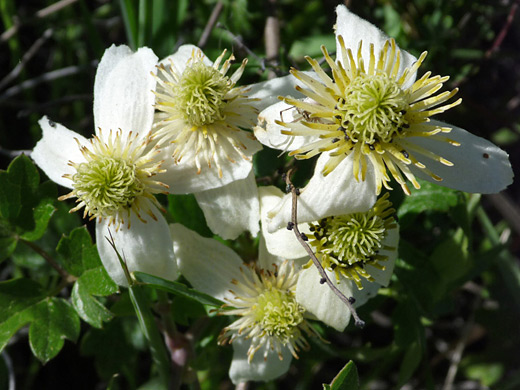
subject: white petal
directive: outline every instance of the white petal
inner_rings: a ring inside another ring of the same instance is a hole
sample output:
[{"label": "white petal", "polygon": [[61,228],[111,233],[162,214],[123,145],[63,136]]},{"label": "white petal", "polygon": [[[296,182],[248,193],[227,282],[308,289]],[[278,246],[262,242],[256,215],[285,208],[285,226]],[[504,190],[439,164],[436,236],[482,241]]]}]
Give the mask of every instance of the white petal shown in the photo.
[{"label": "white petal", "polygon": [[153,120],[155,96],[152,92],[155,88],[156,81],[151,72],[155,71],[157,57],[150,48],[140,48],[135,54],[126,46],[116,46],[112,45],[104,54],[99,64],[94,85],[94,115],[96,131],[101,128],[104,132],[122,130],[124,134],[131,132],[137,132],[144,136],[151,130]]},{"label": "white petal", "polygon": [[117,249],[125,261],[130,272],[137,271],[143,272],[169,280],[175,280],[178,276],[177,266],[174,255],[172,241],[167,223],[158,210],[154,210],[154,214],[158,217],[156,221],[146,214],[141,215],[148,222],[144,223],[132,214],[130,228],[123,226],[116,232],[113,226],[109,226],[106,220],[96,223],[96,240],[98,249],[102,262],[111,278],[119,285],[124,286],[128,285],[123,269],[114,250],[107,240],[110,236],[109,229]]},{"label": "white petal", "polygon": [[[337,15],[336,26],[336,36],[341,35],[343,38],[347,49],[351,49],[355,59],[356,57],[360,41],[362,41],[362,56],[366,67],[370,58],[370,54],[369,50],[370,44],[374,44],[374,52],[377,60],[379,54],[389,37],[374,25],[352,13],[343,5],[339,5],[336,9]],[[410,67],[417,59],[408,52],[401,50],[401,61],[398,75],[402,74],[405,68]],[[338,58],[340,51],[340,46],[337,40]],[[415,78],[404,87],[412,84]]]},{"label": "white petal", "polygon": [[160,62],[166,66],[173,62],[174,66],[181,75],[185,68],[188,61],[192,56],[193,51],[202,53],[203,63],[208,66],[212,66],[213,62],[203,53],[201,49],[194,45],[190,44],[187,44],[180,46],[176,52],[160,61]]},{"label": "white petal", "polygon": [[232,182],[224,186],[206,191],[194,193],[199,205],[203,211],[208,225],[212,232],[220,236],[225,239],[236,239],[243,231],[248,230],[254,236],[258,235],[259,227],[259,209],[258,192],[253,172],[252,171],[246,179],[238,180]]},{"label": "white petal", "polygon": [[[266,81],[250,85],[247,94],[249,98],[259,99],[252,104],[260,111],[264,110],[269,106],[273,105],[279,102],[279,97],[291,95],[302,99],[304,95],[295,90],[295,86],[301,83],[292,74],[287,76],[279,77]],[[303,72],[308,74],[311,72]]]},{"label": "white petal", "polygon": [[192,285],[196,289],[206,293],[218,299],[233,298],[233,295],[229,291],[234,285],[230,282],[234,279],[239,281],[243,280],[240,268],[243,264],[242,260],[233,250],[214,239],[201,237],[201,236],[180,224],[171,224],[170,229],[179,270]]},{"label": "white petal", "polygon": [[313,142],[319,137],[311,136],[294,136],[282,134],[281,131],[289,129],[274,122],[277,121],[282,121],[287,123],[299,120],[302,118],[295,107],[284,102],[279,102],[266,108],[259,114],[257,124],[254,128],[254,133],[257,139],[263,144],[271,148],[286,151],[291,151]]},{"label": "white petal", "polygon": [[[293,231],[284,227],[271,233],[268,230],[268,212],[277,206],[283,198],[284,194],[281,190],[273,186],[266,186],[264,187],[259,187],[260,203],[260,209],[262,225],[262,234],[265,239],[266,247],[268,252],[275,256],[286,259],[294,259],[308,256],[305,250],[296,238]],[[301,232],[310,233],[308,224],[304,223],[298,225]]]},{"label": "white petal", "polygon": [[[320,284],[321,277],[316,267],[314,266],[304,270],[300,274],[296,290],[296,299],[304,308],[318,319],[339,331],[343,331],[350,321],[351,314],[346,304],[342,302],[326,283]],[[365,303],[371,297],[376,295],[379,285],[375,283],[363,283],[364,289],[359,291],[353,282],[345,278],[341,277],[337,284],[335,275],[331,272],[326,272],[329,278],[335,285],[347,298],[352,297],[356,300],[354,306],[358,307]]]},{"label": "white petal", "polygon": [[251,342],[242,338],[238,338],[233,341],[232,345],[234,350],[233,357],[229,371],[229,375],[234,385],[236,385],[242,382],[253,381],[268,381],[277,378],[287,372],[290,366],[292,358],[290,351],[286,348],[282,349],[282,354],[283,360],[280,360],[276,352],[269,351],[264,361],[265,346],[256,352],[251,363],[248,363],[247,355],[247,351]]},{"label": "white petal", "polygon": [[394,269],[396,259],[398,254],[399,232],[399,225],[395,229],[391,229],[387,232],[387,236],[385,238],[382,242],[382,245],[395,248],[395,250],[391,250],[385,249],[380,250],[379,254],[384,256],[388,256],[387,260],[381,263],[385,268],[385,270],[381,270],[372,266],[368,265],[365,266],[365,270],[374,278],[376,283],[386,287],[389,283]]},{"label": "white petal", "polygon": [[225,158],[221,158],[220,163],[222,171],[222,177],[219,177],[219,171],[213,163],[211,167],[209,167],[202,156],[201,161],[201,172],[199,173],[192,156],[185,156],[181,162],[177,164],[171,156],[173,153],[173,145],[162,149],[160,158],[165,160],[161,167],[166,171],[156,176],[157,180],[169,185],[169,192],[175,194],[182,194],[200,192],[224,186],[236,180],[244,179],[248,176],[252,169],[252,155],[262,148],[261,144],[250,137],[250,134],[244,132],[244,134],[237,134],[238,139],[247,147],[243,152],[249,159],[237,158],[234,163]]},{"label": "white petal", "polygon": [[450,167],[423,157],[426,167],[443,179],[439,182],[434,180],[429,176],[422,173],[420,169],[413,168],[413,173],[420,178],[436,183],[443,186],[471,193],[498,193],[512,183],[513,177],[513,172],[508,158],[508,154],[486,139],[476,136],[461,128],[451,125],[436,121],[430,123],[445,127],[452,127],[452,131],[448,134],[440,136],[445,136],[462,144],[457,147],[444,142],[436,141],[434,137],[419,137],[409,138],[409,141],[419,145],[452,162],[454,165]]},{"label": "white petal", "polygon": [[64,174],[74,174],[76,171],[72,166],[68,165],[69,161],[80,163],[86,161],[80,150],[75,138],[79,141],[81,145],[87,145],[88,141],[81,135],[68,129],[60,124],[51,121],[45,116],[38,121],[43,133],[42,138],[36,145],[31,153],[31,157],[35,162],[45,173],[51,180],[58,184],[68,188],[72,188],[72,180],[63,177]]},{"label": "white petal", "polygon": [[[364,212],[371,208],[376,200],[376,191],[375,182],[372,170],[367,170],[365,181],[356,181],[352,173],[352,165],[353,153],[344,159],[329,175],[323,177],[322,170],[328,158],[326,154],[322,153],[317,162],[314,174],[305,188],[301,190],[301,194],[298,198],[298,223],[317,221],[328,216],[347,214],[357,212]],[[268,230],[272,232],[286,226],[291,219],[292,205],[292,199],[291,194],[286,194],[279,206],[269,212],[268,217],[272,219],[269,221]]]}]

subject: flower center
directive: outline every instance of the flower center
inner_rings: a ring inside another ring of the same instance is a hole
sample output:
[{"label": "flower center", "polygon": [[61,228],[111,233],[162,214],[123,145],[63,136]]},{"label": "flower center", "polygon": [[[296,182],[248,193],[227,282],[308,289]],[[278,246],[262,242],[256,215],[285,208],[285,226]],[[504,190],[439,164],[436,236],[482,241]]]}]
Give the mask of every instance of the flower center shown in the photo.
[{"label": "flower center", "polygon": [[297,303],[293,294],[273,288],[258,296],[257,303],[254,309],[254,317],[256,321],[260,323],[262,328],[270,336],[276,336],[283,340],[290,339],[293,335],[295,330],[299,324],[303,322],[303,315],[304,309]]},{"label": "flower center", "polygon": [[363,142],[370,145],[376,142],[391,142],[393,137],[409,124],[404,117],[409,107],[409,99],[397,83],[385,74],[377,74],[373,75],[359,74],[346,88],[344,94],[338,101],[334,116],[353,142]]},{"label": "flower center", "polygon": [[368,172],[372,171],[375,177],[376,193],[380,194],[382,187],[390,189],[391,176],[399,183],[406,194],[411,194],[407,181],[411,182],[415,188],[421,188],[414,172],[420,171],[437,181],[442,181],[441,177],[427,167],[434,160],[446,166],[453,166],[451,162],[415,141],[427,138],[458,147],[458,142],[448,138],[442,133],[449,133],[451,129],[429,119],[461,103],[461,99],[448,103],[455,95],[458,89],[437,94],[449,77],[431,76],[431,71],[414,81],[417,71],[427,54],[423,53],[412,65],[401,72],[402,52],[397,47],[393,39],[386,41],[380,52],[376,53],[373,45],[369,45],[369,55],[363,59],[361,42],[357,54],[346,47],[342,36],[338,35],[338,61],[333,60],[323,46],[323,53],[332,73],[332,78],[327,75],[316,60],[308,58],[309,63],[320,78],[321,82],[300,71],[294,70],[290,72],[308,88],[297,86],[296,90],[307,96],[304,100],[287,97],[282,100],[295,107],[296,112],[304,113],[288,123],[280,119],[273,122],[286,128],[280,133],[293,136],[315,136],[313,140],[288,153],[299,159],[311,158],[324,152],[328,153],[328,158],[322,171],[323,175],[328,175],[345,159],[351,155],[353,176],[358,181],[365,181]]},{"label": "flower center", "polygon": [[70,161],[69,163],[77,172],[63,175],[72,181],[73,191],[57,199],[62,200],[77,197],[77,204],[70,212],[76,211],[84,207],[84,218],[88,215],[90,219],[99,218],[107,218],[112,225],[118,230],[121,224],[127,224],[130,228],[132,213],[143,222],[147,223],[140,213],[144,212],[156,220],[152,205],[162,208],[153,194],[165,192],[168,186],[161,182],[155,180],[155,176],[165,171],[161,167],[162,161],[157,160],[157,154],[161,151],[156,147],[149,147],[149,138],[138,141],[139,134],[130,132],[124,136],[120,130],[105,137],[100,128],[99,136],[95,136],[85,145],[78,144],[85,161],[80,163]]},{"label": "flower center", "polygon": [[188,66],[183,73],[180,82],[175,87],[174,93],[176,94],[178,108],[183,114],[185,120],[189,122],[192,126],[200,126],[213,123],[218,120],[224,120],[225,116],[222,110],[226,104],[224,97],[232,88],[232,84],[228,77],[221,74],[217,69],[208,66],[201,62],[194,62],[192,66]]},{"label": "flower center", "polygon": [[360,276],[370,281],[374,280],[365,269],[365,265],[370,265],[383,271],[385,267],[379,263],[385,261],[389,258],[378,253],[382,249],[395,249],[385,246],[384,241],[388,230],[396,227],[395,221],[392,216],[396,209],[391,208],[392,204],[388,199],[389,194],[385,193],[367,213],[354,213],[346,215],[328,217],[310,225],[310,229],[314,234],[309,239],[310,244],[316,248],[316,253],[324,268],[335,271],[337,279],[342,275],[354,281],[358,288],[362,289]]},{"label": "flower center", "polygon": [[145,186],[136,176],[136,169],[135,165],[121,159],[110,157],[99,157],[101,158],[82,163],[77,168],[77,173],[72,176],[74,190],[79,200],[84,201],[88,206],[91,213],[103,217],[113,216],[117,212],[122,209],[131,207],[135,199],[143,194]]},{"label": "flower center", "polygon": [[251,362],[255,354],[260,348],[264,347],[264,359],[271,350],[278,354],[279,358],[283,359],[282,349],[287,348],[296,359],[298,357],[297,353],[301,348],[308,349],[309,345],[305,338],[304,333],[309,336],[318,335],[303,317],[305,310],[296,300],[295,291],[299,275],[294,269],[294,264],[286,261],[279,267],[275,267],[275,271],[261,270],[257,271],[253,265],[241,270],[243,281],[232,280],[236,288],[232,291],[234,298],[225,300],[229,302],[224,307],[232,306],[234,309],[221,310],[218,314],[239,316],[237,320],[223,330],[219,336],[219,344],[232,343],[238,336],[252,341],[247,353],[249,362]]}]

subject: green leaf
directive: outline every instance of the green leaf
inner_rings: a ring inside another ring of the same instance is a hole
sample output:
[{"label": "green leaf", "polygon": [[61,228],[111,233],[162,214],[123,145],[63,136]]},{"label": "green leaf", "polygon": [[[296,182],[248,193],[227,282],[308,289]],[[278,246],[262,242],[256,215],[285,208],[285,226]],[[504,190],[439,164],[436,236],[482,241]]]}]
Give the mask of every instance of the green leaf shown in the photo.
[{"label": "green leaf", "polygon": [[397,388],[400,388],[410,379],[420,363],[422,358],[422,349],[418,341],[413,341],[407,348],[399,370],[399,379],[398,383]]},{"label": "green leaf", "polygon": [[[49,221],[55,210],[53,204],[56,197],[56,186],[50,182],[46,182],[40,185],[39,182],[40,178],[37,169],[28,157],[21,155],[13,160],[6,171],[0,171],[0,217],[6,221],[2,224],[10,233],[6,235],[16,234],[29,241],[34,241],[42,237],[47,227]],[[5,232],[2,235],[6,236]]]},{"label": "green leaf", "polygon": [[225,303],[211,296],[188,287],[181,283],[171,281],[152,275],[140,272],[133,272],[132,274],[137,282],[169,292],[173,294],[183,296],[192,299],[205,305],[220,307]]},{"label": "green leaf", "polygon": [[399,218],[402,218],[408,214],[412,213],[416,214],[426,211],[434,211],[445,212],[458,203],[459,199],[459,195],[456,191],[425,181],[420,181],[421,188],[417,190],[412,188],[410,196],[406,197],[397,212]]},{"label": "green leaf", "polygon": [[155,319],[150,310],[150,302],[144,291],[142,286],[134,286],[129,286],[129,295],[133,305],[143,333],[148,341],[152,358],[157,367],[159,373],[160,381],[155,388],[160,389],[167,389],[170,378],[171,365],[170,364],[162,336],[159,332]]},{"label": "green leaf", "polygon": [[1,237],[0,240],[0,262],[4,260],[10,256],[14,251],[16,248],[18,241],[13,237]]},{"label": "green leaf", "polygon": [[70,273],[76,276],[80,276],[84,271],[102,266],[96,247],[92,242],[90,235],[85,226],[74,229],[69,236],[64,236],[59,242],[56,250],[60,256],[64,268]]},{"label": "green leaf", "polygon": [[29,333],[29,340],[33,354],[44,364],[57,355],[63,346],[65,338],[76,342],[80,329],[79,318],[68,302],[60,298],[47,298],[38,284],[28,279],[14,279],[0,283],[0,305],[3,309],[0,313],[0,351],[4,348],[11,337],[23,326],[30,324]]},{"label": "green leaf", "polygon": [[74,310],[66,300],[54,297],[48,298],[32,308],[31,313],[33,319],[29,331],[29,339],[32,352],[42,363],[45,363],[57,355],[63,346],[65,338],[75,342],[79,336],[80,326],[79,318]]},{"label": "green leaf", "polygon": [[430,257],[432,265],[436,268],[438,274],[443,282],[447,285],[466,274],[473,267],[473,262],[471,258],[468,254],[468,240],[462,229],[458,229],[453,235],[440,243],[436,248]]},{"label": "green leaf", "polygon": [[52,201],[48,199],[44,199],[43,201],[34,208],[34,213],[33,215],[35,223],[34,230],[25,232],[21,237],[28,241],[35,241],[41,238],[45,232],[47,228],[49,222],[56,210],[54,206]]},{"label": "green leaf", "polygon": [[289,51],[289,56],[293,57],[296,60],[302,60],[305,56],[309,56],[313,58],[322,56],[321,47],[323,44],[330,53],[336,50],[336,45],[335,36],[332,34],[325,34],[323,35],[315,35],[304,38],[294,42]]},{"label": "green leaf", "polygon": [[175,222],[182,223],[183,225],[205,237],[212,237],[213,235],[207,226],[204,215],[197,202],[194,196],[191,194],[189,195],[168,195],[168,210]]},{"label": "green leaf", "polygon": [[138,374],[135,372],[135,365],[139,353],[143,351],[143,345],[136,345],[135,340],[145,345],[144,338],[135,317],[131,316],[125,317],[117,317],[105,325],[102,329],[90,328],[81,339],[81,355],[90,356],[94,358],[96,368],[100,376],[106,380],[118,373],[123,373],[131,376],[130,380],[135,381]]},{"label": "green leaf", "polygon": [[81,276],[74,285],[71,296],[73,306],[81,318],[94,327],[101,328],[104,322],[110,321],[113,317],[113,314],[102,304],[90,294],[89,286],[85,284]]},{"label": "green leaf", "polygon": [[340,371],[333,380],[330,385],[323,384],[325,390],[355,390],[359,389],[359,379],[356,366],[353,361],[349,361]]},{"label": "green leaf", "polygon": [[92,295],[101,296],[105,296],[110,295],[118,291],[118,286],[110,277],[103,266],[98,267],[94,268],[84,271],[80,278],[82,284],[86,287],[88,292]]}]

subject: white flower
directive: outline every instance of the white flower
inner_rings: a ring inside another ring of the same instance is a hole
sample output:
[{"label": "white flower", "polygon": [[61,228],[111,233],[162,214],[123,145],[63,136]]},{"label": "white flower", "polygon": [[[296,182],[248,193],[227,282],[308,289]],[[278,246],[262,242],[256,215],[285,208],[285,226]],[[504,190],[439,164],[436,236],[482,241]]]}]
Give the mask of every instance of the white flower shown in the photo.
[{"label": "white flower", "polygon": [[[336,39],[337,45],[337,57],[335,62],[323,47],[323,54],[333,73],[329,77],[315,59],[307,58],[316,74],[312,77],[295,70],[291,72],[300,82],[297,91],[305,95],[305,99],[284,98],[284,101],[268,108],[261,113],[255,133],[260,141],[271,147],[288,150],[298,159],[320,155],[313,179],[303,191],[310,198],[316,192],[322,193],[320,217],[338,214],[329,204],[338,202],[334,188],[347,189],[341,199],[379,194],[383,186],[388,188],[392,176],[409,195],[408,180],[418,189],[417,178],[433,181],[445,186],[469,192],[491,193],[500,191],[512,182],[512,173],[507,154],[491,143],[459,128],[430,118],[460,103],[460,99],[449,102],[458,90],[437,93],[449,77],[432,76],[429,71],[416,81],[417,71],[426,56],[426,52],[417,59],[400,48],[373,25],[349,12],[345,6],[339,5],[337,9]],[[353,191],[352,177],[361,186],[356,186],[357,195]]]},{"label": "white flower", "polygon": [[[157,67],[156,112],[152,135],[171,157],[164,162],[163,167],[170,170],[191,166],[195,174],[186,178],[194,182],[190,192],[195,193],[211,231],[227,239],[235,239],[243,230],[249,230],[254,236],[259,232],[258,215],[250,220],[242,218],[237,209],[248,206],[258,213],[258,198],[252,170],[252,156],[262,147],[251,130],[256,122],[258,112],[272,102],[279,93],[286,93],[294,87],[294,81],[287,77],[277,79],[249,86],[236,86],[248,61],[243,61],[241,65],[231,76],[227,76],[234,56],[229,56],[224,62],[225,50],[213,64],[198,47],[183,44],[176,53],[162,61]],[[180,193],[174,186],[170,192]]]},{"label": "white flower", "polygon": [[152,127],[155,79],[150,74],[158,61],[151,49],[143,48],[134,53],[126,46],[113,46],[105,51],[97,70],[94,88],[94,111],[95,135],[89,140],[44,117],[39,122],[44,136],[35,146],[32,157],[49,178],[72,191],[60,199],[76,197],[78,204],[71,212],[84,207],[84,215],[96,220],[96,237],[98,250],[102,261],[110,276],[120,285],[128,285],[115,251],[107,241],[110,229],[116,246],[124,256],[130,271],[141,271],[171,279],[177,279],[177,268],[172,248],[172,242],[166,222],[157,208],[159,204],[155,199],[154,194],[168,190],[168,183],[156,148],[150,145],[149,133]]},{"label": "white flower", "polygon": [[219,338],[220,345],[228,342],[232,344],[234,352],[229,375],[234,384],[251,380],[271,380],[288,371],[292,357],[298,358],[299,349],[308,349],[308,344],[304,336],[312,336],[316,333],[304,318],[305,310],[295,297],[295,292],[299,274],[292,261],[280,262],[278,266],[271,263],[280,261],[271,256],[264,250],[260,251],[257,265],[245,265],[234,251],[213,239],[205,238],[179,224],[174,224],[170,227],[179,269],[189,282],[197,289],[226,302],[225,308],[218,312],[222,315],[232,315],[239,318],[224,329]]},{"label": "white flower", "polygon": [[[395,265],[399,235],[398,225],[392,217],[395,210],[391,208],[387,193],[377,201],[373,207],[365,212],[354,212],[343,215],[327,217],[310,223],[299,223],[299,230],[304,234],[329,278],[344,295],[355,299],[355,307],[361,306],[372,296],[376,294],[379,287],[388,285]],[[296,293],[296,300],[318,319],[342,332],[349,323],[351,313],[347,307],[334,293],[328,285],[320,283],[321,277],[317,269],[308,258],[307,252],[296,239],[293,232],[285,228],[272,232],[268,231],[269,210],[285,196],[276,186],[259,187],[261,211],[261,223],[267,251],[274,256],[296,259],[304,258],[305,265],[297,284]]]}]

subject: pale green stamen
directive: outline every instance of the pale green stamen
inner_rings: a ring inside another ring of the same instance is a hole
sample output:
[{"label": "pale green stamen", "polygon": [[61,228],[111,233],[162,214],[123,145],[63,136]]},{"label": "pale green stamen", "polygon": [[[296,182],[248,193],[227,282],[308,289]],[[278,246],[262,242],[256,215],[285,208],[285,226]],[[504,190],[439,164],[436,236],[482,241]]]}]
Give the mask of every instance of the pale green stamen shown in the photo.
[{"label": "pale green stamen", "polygon": [[[397,227],[392,216],[395,211],[388,199],[389,194],[385,193],[376,203],[372,209],[365,213],[356,213],[325,218],[315,223],[310,223],[310,230],[315,234],[309,237],[311,246],[315,247],[316,254],[325,269],[334,271],[338,280],[342,276],[354,281],[359,289],[362,289],[361,277],[373,282],[372,276],[365,269],[366,264],[382,270],[386,268],[380,263],[387,260],[388,256],[378,253],[384,249],[396,249],[385,246],[384,242],[389,229]],[[308,265],[312,265],[312,260]]]},{"label": "pale green stamen", "polygon": [[72,176],[74,189],[79,200],[83,201],[89,205],[89,209],[91,213],[102,217],[107,217],[112,216],[120,210],[131,206],[137,197],[143,194],[145,187],[143,183],[136,177],[135,166],[123,160],[109,157],[103,157],[98,160],[82,163],[77,168],[77,173]]},{"label": "pale green stamen", "polygon": [[304,309],[296,302],[293,295],[285,291],[281,291],[275,288],[271,288],[259,296],[257,300],[257,305],[254,311],[255,320],[261,324],[262,328],[266,331],[269,336],[276,336],[283,340],[287,340],[293,337],[295,330],[299,324],[303,322],[303,313]]},{"label": "pale green stamen", "polygon": [[225,116],[224,109],[227,102],[223,99],[233,86],[229,78],[221,74],[218,70],[208,66],[201,62],[196,62],[191,66],[187,67],[183,73],[180,82],[174,87],[175,104],[177,108],[183,115],[185,120],[193,126],[199,126],[211,124],[218,120],[224,120]]}]

